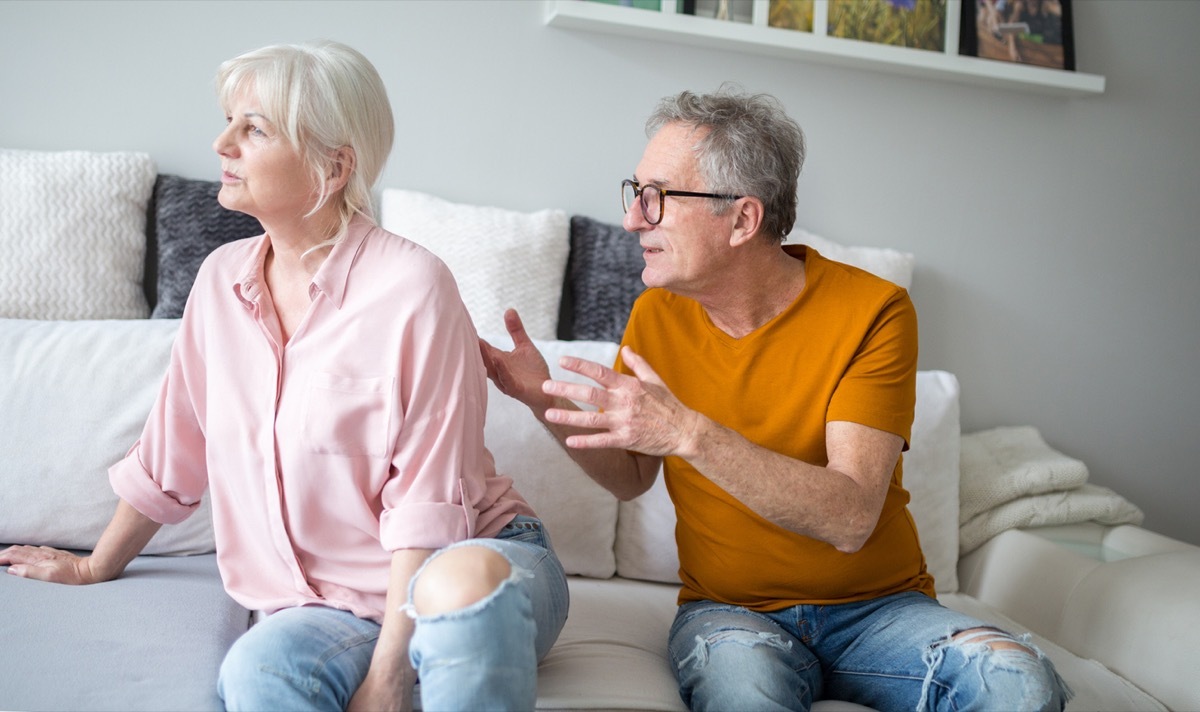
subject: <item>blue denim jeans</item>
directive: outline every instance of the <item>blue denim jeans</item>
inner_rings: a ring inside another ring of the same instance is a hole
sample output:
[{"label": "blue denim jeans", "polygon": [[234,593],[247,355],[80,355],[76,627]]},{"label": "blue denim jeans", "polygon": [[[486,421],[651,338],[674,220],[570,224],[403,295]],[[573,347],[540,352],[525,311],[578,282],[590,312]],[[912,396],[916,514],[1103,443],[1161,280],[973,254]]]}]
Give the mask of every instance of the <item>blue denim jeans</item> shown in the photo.
[{"label": "blue denim jeans", "polygon": [[[490,596],[466,608],[434,616],[414,616],[416,624],[410,647],[410,660],[418,672],[421,706],[426,710],[468,710],[533,709],[536,700],[536,664],[552,647],[567,618],[568,594],[564,573],[540,520],[519,515],[493,539],[476,539],[457,543],[448,548],[466,545],[486,546],[504,555],[513,572]],[[343,710],[366,675],[381,626],[344,611],[315,605],[281,610],[258,623],[234,643],[222,664],[217,688],[227,710]]]},{"label": "blue denim jeans", "polygon": [[[828,606],[802,605],[767,614],[705,600],[681,605],[670,633],[669,651],[683,701],[692,710],[808,710],[817,699],[847,700],[880,710],[1062,710],[1071,693],[1047,657],[1027,642],[1000,632],[993,626],[947,608],[921,593],[908,592],[863,602]],[[997,640],[1022,643],[1024,650],[990,648],[986,642]],[[957,634],[982,628],[987,632]]]}]

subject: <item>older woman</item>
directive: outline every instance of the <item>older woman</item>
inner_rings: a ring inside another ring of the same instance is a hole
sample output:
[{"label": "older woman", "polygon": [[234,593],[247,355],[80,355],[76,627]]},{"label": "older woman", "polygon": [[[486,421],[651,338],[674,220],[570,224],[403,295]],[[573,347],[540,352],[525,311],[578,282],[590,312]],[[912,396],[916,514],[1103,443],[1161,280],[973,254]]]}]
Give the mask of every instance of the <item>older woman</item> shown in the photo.
[{"label": "older woman", "polygon": [[533,708],[537,661],[548,651],[566,619],[567,593],[563,572],[540,522],[506,477],[498,476],[483,440],[487,381],[474,329],[447,267],[424,249],[373,224],[369,195],[391,148],[394,122],[382,81],[364,56],[341,44],[266,47],[222,64],[217,86],[228,124],[213,143],[222,165],[220,204],[259,218],[266,234],[220,247],[202,265],[186,307],[164,384],[139,441],[109,473],[120,502],[110,526],[87,558],[56,550],[14,547],[0,555],[14,575],[82,585],[116,578],[162,525],[190,516],[207,487],[212,504],[219,567],[228,593],[245,607],[269,612],[228,651],[217,688],[228,709],[408,709],[417,675],[425,709]]}]

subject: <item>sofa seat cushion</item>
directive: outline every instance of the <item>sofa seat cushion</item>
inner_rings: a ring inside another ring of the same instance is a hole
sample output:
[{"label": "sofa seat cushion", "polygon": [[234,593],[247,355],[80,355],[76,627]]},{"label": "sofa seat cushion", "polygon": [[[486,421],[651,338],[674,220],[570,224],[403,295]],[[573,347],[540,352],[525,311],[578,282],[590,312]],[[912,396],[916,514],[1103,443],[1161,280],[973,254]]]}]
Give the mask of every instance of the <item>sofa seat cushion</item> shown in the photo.
[{"label": "sofa seat cushion", "polygon": [[[570,576],[571,613],[557,643],[538,669],[538,710],[587,709],[683,710],[667,656],[667,638],[676,608],[677,586],[622,578],[602,580]],[[1085,659],[1034,633],[1030,640],[1048,655],[1076,694],[1066,710],[1164,710],[1162,704],[1095,660]],[[938,597],[944,605],[1020,635],[1031,632],[993,608],[968,595],[950,593]],[[868,709],[845,701],[823,700],[814,705],[815,712]]]},{"label": "sofa seat cushion", "polygon": [[[675,615],[678,586],[619,578],[604,580],[570,576],[571,613],[558,641],[538,669],[538,710],[593,709],[620,709],[684,711],[667,655],[668,634]],[[850,712],[870,709],[853,703],[824,699],[813,706],[814,712]]]},{"label": "sofa seat cushion", "polygon": [[228,648],[248,626],[250,614],[225,594],[213,554],[190,557],[138,557],[115,581],[83,587],[62,586],[0,574],[0,596],[6,611],[20,614],[8,616],[0,658],[4,678],[21,684],[1,686],[0,707],[19,710],[212,710],[222,708],[216,692],[217,671]]}]

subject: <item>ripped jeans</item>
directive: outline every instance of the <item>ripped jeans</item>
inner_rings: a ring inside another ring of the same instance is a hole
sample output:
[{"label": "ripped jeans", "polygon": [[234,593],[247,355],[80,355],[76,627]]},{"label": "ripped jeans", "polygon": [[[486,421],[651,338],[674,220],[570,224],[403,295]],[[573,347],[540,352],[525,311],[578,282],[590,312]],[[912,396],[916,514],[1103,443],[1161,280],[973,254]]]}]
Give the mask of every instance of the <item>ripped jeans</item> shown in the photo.
[{"label": "ripped jeans", "polygon": [[[554,643],[565,622],[569,603],[565,576],[540,520],[520,515],[491,539],[475,539],[456,543],[445,549],[466,545],[486,546],[504,555],[514,571],[489,597],[458,611],[432,616],[415,616],[416,624],[409,650],[410,660],[418,672],[421,707],[425,710],[533,710],[536,697],[536,667]],[[381,625],[332,608],[307,606],[281,610],[256,624],[233,645],[222,665],[218,689],[227,709],[343,710],[366,676]]]},{"label": "ripped jeans", "polygon": [[[819,699],[845,700],[883,711],[900,710],[1061,710],[1072,694],[1048,658],[1029,644],[976,619],[947,608],[922,593],[907,592],[868,601],[836,605],[802,605],[767,614],[705,600],[681,605],[670,633],[669,652],[684,703],[692,710],[807,710]],[[1020,642],[1024,649],[990,649],[987,641]],[[959,632],[986,629],[957,637]]]}]

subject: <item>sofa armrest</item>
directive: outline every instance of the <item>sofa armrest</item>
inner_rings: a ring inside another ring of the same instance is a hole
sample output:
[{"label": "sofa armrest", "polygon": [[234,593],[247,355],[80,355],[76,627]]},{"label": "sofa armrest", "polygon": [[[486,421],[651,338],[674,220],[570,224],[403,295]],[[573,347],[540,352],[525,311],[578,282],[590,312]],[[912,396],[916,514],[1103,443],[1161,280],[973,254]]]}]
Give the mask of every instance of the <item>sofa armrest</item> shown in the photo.
[{"label": "sofa armrest", "polygon": [[1013,529],[1002,533],[960,560],[958,570],[961,593],[969,595],[990,606],[1041,636],[1057,640],[1058,627],[1071,592],[1102,562],[1025,530]]},{"label": "sofa armrest", "polygon": [[1200,667],[1200,607],[1197,603],[1197,593],[1200,589],[1200,547],[1190,547],[1103,563],[1089,573],[1070,594],[1056,640],[1080,656],[1098,659],[1111,669],[1153,695],[1168,707],[1177,710],[1200,709],[1200,687],[1196,683],[1196,672]]},{"label": "sofa armrest", "polygon": [[1196,591],[1200,589],[1200,548],[1133,526],[1120,526],[1085,532],[1074,530],[1061,542],[1064,532],[1011,530],[1000,535],[959,561],[960,590],[1081,657],[1096,660],[1173,709],[1200,709],[1200,687],[1195,686],[1195,670],[1200,669],[1200,606],[1196,605]]}]

